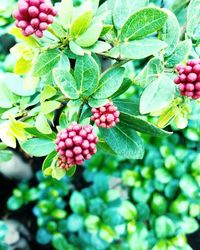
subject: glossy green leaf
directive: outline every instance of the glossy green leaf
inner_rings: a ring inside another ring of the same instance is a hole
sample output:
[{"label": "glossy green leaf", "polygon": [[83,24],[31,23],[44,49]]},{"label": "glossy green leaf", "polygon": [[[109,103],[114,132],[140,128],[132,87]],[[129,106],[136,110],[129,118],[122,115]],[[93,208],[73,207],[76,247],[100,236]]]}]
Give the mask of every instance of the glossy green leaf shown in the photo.
[{"label": "glossy green leaf", "polygon": [[121,67],[114,67],[105,72],[101,77],[99,81],[99,84],[97,88],[93,97],[96,99],[104,99],[109,97],[119,89],[122,83],[124,77],[124,73],[125,69]]},{"label": "glossy green leaf", "polygon": [[145,114],[148,113],[155,111],[159,108],[161,109],[169,105],[174,98],[175,92],[175,86],[173,82],[167,75],[163,74],[164,75],[159,76],[159,78],[149,84],[144,91],[141,97],[140,104],[140,110],[141,114]]},{"label": "glossy green leaf", "polygon": [[53,111],[59,108],[60,106],[60,102],[54,101],[46,101],[42,103],[41,106],[41,112],[44,114],[48,114]]},{"label": "glossy green leaf", "polygon": [[162,217],[158,217],[155,222],[155,231],[158,238],[164,238],[169,237],[175,235],[175,229],[176,231],[175,225],[171,219],[166,216],[160,216]]},{"label": "glossy green leaf", "polygon": [[93,45],[99,38],[103,27],[102,23],[95,23],[93,24],[81,35],[77,38],[76,42],[79,46],[84,47],[89,47]]},{"label": "glossy green leaf", "polygon": [[38,77],[46,74],[51,71],[58,62],[59,62],[60,58],[61,55],[59,50],[57,49],[48,49],[40,54],[37,59],[35,63],[35,65],[33,71],[33,75]]},{"label": "glossy green leaf", "polygon": [[129,16],[137,10],[142,8],[146,6],[148,4],[148,0],[135,0],[133,5],[133,1],[131,0],[116,0],[115,3],[113,12],[113,16],[114,22],[116,29],[121,29],[123,25]]},{"label": "glossy green leaf", "polygon": [[51,128],[46,117],[41,113],[37,116],[35,125],[38,131],[45,134],[51,134],[52,132]]},{"label": "glossy green leaf", "polygon": [[60,4],[60,6],[58,14],[60,23],[62,24],[64,28],[68,29],[70,26],[72,20],[73,12],[73,1],[71,0],[62,0]]},{"label": "glossy green leaf", "polygon": [[168,46],[165,50],[164,56],[169,56],[173,53],[176,48],[178,44],[181,31],[179,23],[176,17],[171,11],[167,11],[168,17],[168,19],[166,23],[163,27],[159,34],[160,39],[164,41],[168,44]]},{"label": "glossy green leaf", "polygon": [[[136,132],[130,129],[125,126],[120,124],[113,128],[109,129],[100,129],[101,133],[101,135],[103,138],[115,153],[128,159],[141,159],[143,156],[144,152],[144,148],[143,143],[141,139],[137,134]],[[122,148],[121,144],[122,145],[124,146]]]},{"label": "glossy green leaf", "polygon": [[88,96],[92,95],[97,87],[99,75],[99,69],[97,64],[93,57],[88,55],[84,55],[83,57],[78,57],[76,61],[75,69],[74,73],[78,88],[82,96],[88,97]]},{"label": "glossy green leaf", "polygon": [[54,141],[53,141],[46,139],[33,138],[21,143],[21,145],[22,149],[27,153],[30,155],[34,156],[39,157],[45,156],[52,152],[55,148],[55,144]]},{"label": "glossy green leaf", "polygon": [[85,200],[83,196],[80,192],[76,191],[74,191],[71,196],[69,202],[71,208],[74,213],[82,214],[83,213],[86,211],[86,204]]},{"label": "glossy green leaf", "polygon": [[73,41],[70,41],[69,46],[70,50],[76,55],[83,56],[84,54],[84,50],[77,44]]},{"label": "glossy green leaf", "polygon": [[138,76],[133,80],[142,87],[146,87],[148,85],[157,78],[159,74],[163,72],[164,68],[163,62],[158,58],[152,58],[147,64],[140,72]]},{"label": "glossy green leaf", "polygon": [[123,43],[120,44],[120,54],[123,59],[140,59],[148,57],[156,54],[167,47],[167,44],[164,42],[155,38],[144,38],[144,39],[132,41],[130,41]]},{"label": "glossy green leaf", "polygon": [[79,16],[78,17],[72,24],[71,28],[71,32],[72,36],[76,38],[86,31],[90,24],[92,20],[93,14],[91,10],[85,12]]},{"label": "glossy green leaf", "polygon": [[168,17],[166,13],[162,10],[158,8],[148,7],[150,8],[145,8],[140,10],[136,12],[131,16],[128,19],[123,26],[121,32],[121,40],[124,41],[132,40],[144,37],[157,31],[161,29],[166,22]]},{"label": "glossy green leaf", "polygon": [[55,82],[58,86],[62,92],[67,98],[74,99],[78,99],[79,97],[79,93],[77,88],[77,84],[73,76],[67,71],[63,69],[56,68],[53,70],[53,74]]},{"label": "glossy green leaf", "polygon": [[185,60],[187,60],[186,59],[190,53],[192,48],[192,43],[190,39],[186,39],[188,40],[181,41],[177,46],[176,49],[170,57],[166,58],[166,66],[172,68],[170,67],[174,67],[178,64]]}]

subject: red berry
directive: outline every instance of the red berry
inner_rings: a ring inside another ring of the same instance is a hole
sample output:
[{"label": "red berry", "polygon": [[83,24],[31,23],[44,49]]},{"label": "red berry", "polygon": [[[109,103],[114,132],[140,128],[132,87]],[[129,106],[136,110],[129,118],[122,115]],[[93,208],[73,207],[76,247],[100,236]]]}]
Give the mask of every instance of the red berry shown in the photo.
[{"label": "red berry", "polygon": [[195,82],[197,79],[197,75],[194,73],[190,73],[187,77],[188,82]]},{"label": "red berry", "polygon": [[[40,39],[43,35],[43,31],[47,29],[49,24],[53,24],[53,17],[57,14],[55,9],[54,8],[51,4],[49,0],[19,0],[18,5],[18,10],[13,11],[13,16],[16,20],[15,25],[20,28],[21,28],[22,32],[25,36],[28,36],[34,34]],[[32,25],[32,28],[28,27]],[[20,23],[19,22],[19,21],[24,21]],[[26,21],[26,26],[25,24]]]},{"label": "red berry", "polygon": [[68,169],[74,165],[82,165],[84,162],[84,160],[90,159],[92,155],[96,153],[96,145],[98,141],[98,139],[96,135],[93,130],[93,127],[89,125],[85,125],[84,127],[79,124],[75,123],[72,123],[68,128],[64,129],[57,134],[57,138],[55,142],[56,144],[56,151],[57,151],[59,155],[58,166],[65,169]]},{"label": "red berry", "polygon": [[200,88],[200,82],[197,82],[195,85],[195,90],[198,90],[199,92]]},{"label": "red berry", "polygon": [[46,22],[42,22],[41,24],[40,22],[39,29],[42,30],[46,30],[48,28],[48,24]]},{"label": "red berry", "polygon": [[119,114],[120,114],[116,107],[114,106],[112,102],[110,102],[108,103],[102,107],[98,108],[93,108],[92,111],[93,115],[91,118],[91,120],[95,122],[95,123],[98,127],[109,128],[114,127],[119,121]]},{"label": "red berry", "polygon": [[42,13],[39,14],[39,18],[41,22],[45,22],[49,19],[48,18],[47,14],[46,14],[42,12]]},{"label": "red berry", "polygon": [[200,64],[196,64],[193,68],[193,72],[198,74],[199,72],[200,74]]}]

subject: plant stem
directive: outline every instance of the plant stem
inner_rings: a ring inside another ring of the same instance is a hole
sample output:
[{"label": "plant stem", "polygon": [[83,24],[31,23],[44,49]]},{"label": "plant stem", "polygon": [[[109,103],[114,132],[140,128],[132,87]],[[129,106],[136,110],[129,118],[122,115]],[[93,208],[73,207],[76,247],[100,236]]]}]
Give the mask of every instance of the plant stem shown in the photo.
[{"label": "plant stem", "polygon": [[82,103],[79,109],[77,121],[79,123],[80,122],[80,118],[83,110],[84,105],[86,104],[84,103]]}]

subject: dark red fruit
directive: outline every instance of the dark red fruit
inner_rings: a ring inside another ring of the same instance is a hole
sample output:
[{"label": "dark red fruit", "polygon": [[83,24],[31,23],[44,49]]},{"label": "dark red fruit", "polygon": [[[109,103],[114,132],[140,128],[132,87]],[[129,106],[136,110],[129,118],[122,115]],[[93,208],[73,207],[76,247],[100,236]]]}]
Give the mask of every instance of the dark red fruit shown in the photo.
[{"label": "dark red fruit", "polygon": [[186,66],[180,65],[177,66],[177,70],[179,74],[179,75],[175,77],[174,82],[176,85],[177,83],[181,94],[182,95],[189,97],[190,97],[193,99],[199,99],[200,97],[200,59],[194,59],[196,60],[192,60],[188,61]]},{"label": "dark red fruit", "polygon": [[118,107],[114,106],[112,102],[110,102],[105,105],[99,108],[93,108],[92,111],[93,115],[91,118],[91,120],[95,122],[95,123],[98,127],[107,128],[111,128],[115,126],[119,121],[119,117],[120,113],[117,108]]},{"label": "dark red fruit", "polygon": [[47,29],[49,24],[53,24],[53,19],[57,14],[56,10],[55,9],[50,3],[48,0],[19,0],[18,5],[18,10],[14,10],[13,12],[13,16],[16,20],[16,26],[22,30],[22,32],[25,36],[29,36],[33,34],[35,34],[40,39],[43,35],[43,31]]},{"label": "dark red fruit", "polygon": [[82,165],[84,161],[85,160],[89,160],[93,154],[95,154],[97,150],[96,147],[97,141],[98,143],[98,138],[96,134],[94,133],[93,128],[91,125],[87,125],[83,126],[80,125],[75,122],[73,122],[68,128],[64,129],[57,134],[56,145],[56,149],[59,155],[58,166],[65,169],[69,169],[71,167],[75,165]]}]

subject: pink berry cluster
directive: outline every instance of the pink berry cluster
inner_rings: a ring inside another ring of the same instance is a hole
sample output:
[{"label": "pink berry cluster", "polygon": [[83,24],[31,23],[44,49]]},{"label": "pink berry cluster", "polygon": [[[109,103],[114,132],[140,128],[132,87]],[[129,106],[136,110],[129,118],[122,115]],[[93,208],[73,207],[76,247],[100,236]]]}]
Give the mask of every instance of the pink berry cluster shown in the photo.
[{"label": "pink berry cluster", "polygon": [[91,120],[95,122],[98,127],[107,128],[111,128],[115,126],[119,121],[119,117],[120,113],[117,108],[118,107],[114,106],[112,102],[110,102],[105,105],[99,108],[93,108],[92,111],[93,115],[91,118]]},{"label": "pink berry cluster", "polygon": [[200,98],[200,59],[194,59],[196,60],[191,60],[187,62],[186,66],[180,65],[177,66],[177,70],[179,74],[174,80],[175,84],[178,84],[179,89],[181,94],[184,96],[191,97],[192,99],[196,99]]},{"label": "pink berry cluster", "polygon": [[96,147],[97,141],[98,143],[98,138],[96,134],[94,133],[93,128],[91,125],[85,125],[84,127],[79,124],[75,122],[73,122],[68,128],[64,129],[57,134],[56,145],[56,151],[57,151],[59,155],[58,166],[64,169],[68,169],[73,166],[76,165],[82,165],[84,161],[85,160],[89,160],[93,154],[95,154],[97,150]]},{"label": "pink berry cluster", "polygon": [[23,35],[28,36],[35,34],[40,39],[43,35],[43,31],[47,29],[49,24],[53,23],[54,16],[58,15],[55,9],[52,5],[50,1],[46,0],[19,0],[18,5],[18,9],[13,11],[13,16],[16,20],[16,26],[22,30]]}]

